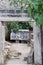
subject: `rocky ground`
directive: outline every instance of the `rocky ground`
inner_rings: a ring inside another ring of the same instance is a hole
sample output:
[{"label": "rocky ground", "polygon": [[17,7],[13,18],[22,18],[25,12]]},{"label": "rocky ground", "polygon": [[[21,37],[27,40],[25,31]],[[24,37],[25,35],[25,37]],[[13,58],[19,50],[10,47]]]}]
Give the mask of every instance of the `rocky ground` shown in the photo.
[{"label": "rocky ground", "polygon": [[[6,61],[5,65],[30,65],[32,64],[27,64],[27,58],[30,54],[32,50],[32,47],[27,45],[28,44],[20,43],[22,44],[18,43],[7,43],[9,42],[5,43],[5,47],[6,51],[5,49],[4,54],[6,59],[4,60]],[[7,61],[5,60],[8,59]]]},{"label": "rocky ground", "polygon": [[27,64],[27,62],[25,61],[23,61],[19,59],[20,60],[15,59],[11,59],[7,61],[6,65],[33,65],[31,64]]}]

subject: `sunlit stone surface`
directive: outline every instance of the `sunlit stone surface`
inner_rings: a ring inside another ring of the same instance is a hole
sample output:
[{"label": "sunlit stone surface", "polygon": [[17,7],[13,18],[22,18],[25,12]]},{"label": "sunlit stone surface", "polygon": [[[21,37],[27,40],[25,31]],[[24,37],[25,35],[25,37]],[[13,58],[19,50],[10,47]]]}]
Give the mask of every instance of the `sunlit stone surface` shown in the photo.
[{"label": "sunlit stone surface", "polygon": [[3,9],[9,8],[9,0],[0,0],[0,8]]}]

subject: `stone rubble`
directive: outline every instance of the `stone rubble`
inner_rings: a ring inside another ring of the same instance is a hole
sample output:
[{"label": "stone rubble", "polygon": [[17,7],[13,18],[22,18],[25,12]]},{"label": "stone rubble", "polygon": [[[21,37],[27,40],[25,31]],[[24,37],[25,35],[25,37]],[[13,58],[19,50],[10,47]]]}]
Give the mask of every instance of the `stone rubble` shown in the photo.
[{"label": "stone rubble", "polygon": [[[18,43],[14,44],[13,42],[13,44],[6,42],[5,43],[4,57],[6,58],[4,58],[6,62],[6,59],[10,60],[11,59],[16,59],[17,61],[17,59],[22,61],[23,63],[23,61],[27,63],[30,62],[28,63],[33,63],[31,62],[32,60],[32,55],[30,54],[32,50],[32,49],[31,45],[30,47],[26,45],[28,44],[22,44],[24,43],[20,44]],[[24,59],[26,56],[28,60],[24,61]],[[25,51],[25,52],[24,53],[24,51]]]}]

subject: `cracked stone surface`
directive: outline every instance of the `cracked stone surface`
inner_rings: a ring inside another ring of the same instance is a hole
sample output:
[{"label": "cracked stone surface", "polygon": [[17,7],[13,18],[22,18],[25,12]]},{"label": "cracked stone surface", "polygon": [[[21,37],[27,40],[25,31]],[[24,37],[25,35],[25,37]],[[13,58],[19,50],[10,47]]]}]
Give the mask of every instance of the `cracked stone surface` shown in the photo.
[{"label": "cracked stone surface", "polygon": [[27,62],[25,61],[23,61],[19,59],[20,60],[14,59],[10,59],[10,61],[9,59],[5,65],[34,65],[32,64],[27,64]]},{"label": "cracked stone surface", "polygon": [[[19,43],[17,43],[15,44],[13,43],[13,44],[11,44],[11,46],[10,46],[10,54],[11,54],[11,56],[12,56],[11,58],[6,61],[5,65],[32,65],[32,64],[27,64],[27,61],[24,61],[24,57],[27,57],[29,54],[31,50],[31,47],[28,47],[28,45],[27,44],[19,44]],[[18,58],[13,56],[15,56],[14,54],[18,53],[19,52],[22,54],[20,56],[18,56]],[[14,51],[16,50],[16,53]],[[13,57],[13,58],[12,57]]]}]

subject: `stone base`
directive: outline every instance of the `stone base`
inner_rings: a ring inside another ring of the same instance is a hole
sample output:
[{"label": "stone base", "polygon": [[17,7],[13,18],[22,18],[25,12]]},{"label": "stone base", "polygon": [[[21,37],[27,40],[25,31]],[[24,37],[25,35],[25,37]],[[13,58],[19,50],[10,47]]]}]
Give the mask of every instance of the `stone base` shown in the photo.
[{"label": "stone base", "polygon": [[1,63],[0,63],[0,65],[5,65]]},{"label": "stone base", "polygon": [[37,65],[43,65],[43,64],[34,64]]}]

